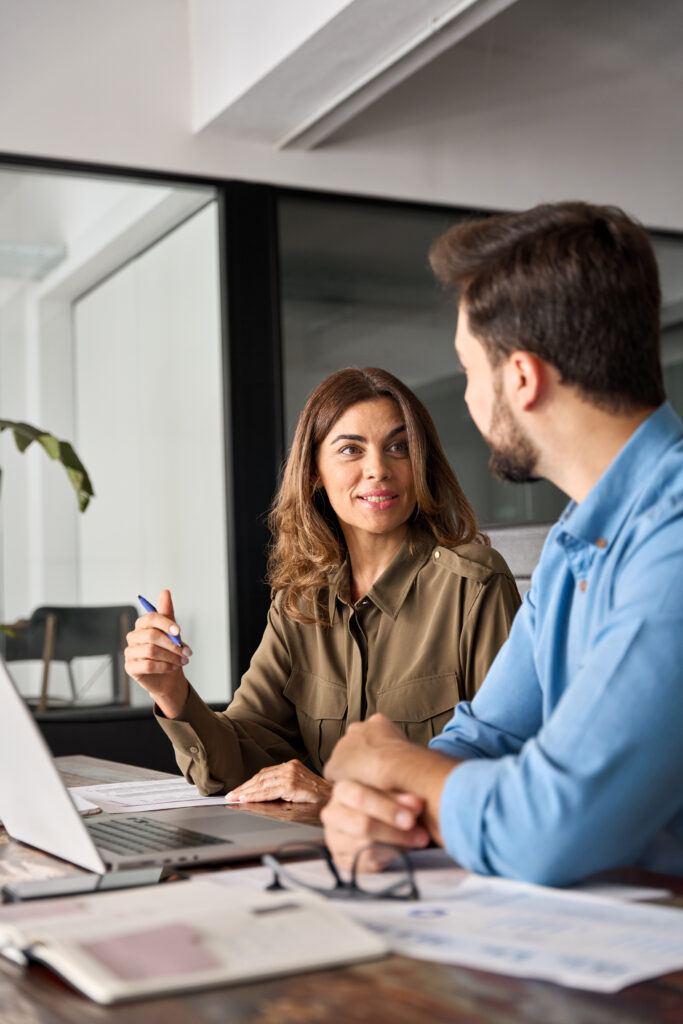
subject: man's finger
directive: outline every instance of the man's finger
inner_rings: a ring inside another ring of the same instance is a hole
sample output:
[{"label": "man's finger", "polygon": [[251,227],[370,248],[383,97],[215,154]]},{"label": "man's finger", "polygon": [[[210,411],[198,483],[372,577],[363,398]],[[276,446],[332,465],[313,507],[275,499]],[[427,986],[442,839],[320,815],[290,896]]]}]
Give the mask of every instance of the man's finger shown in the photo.
[{"label": "man's finger", "polygon": [[342,836],[345,845],[353,846],[357,849],[373,842],[386,843],[407,848],[418,848],[427,845],[429,841],[429,835],[423,827],[417,825],[409,829],[397,828],[333,799],[321,812],[321,819],[325,827],[328,844],[335,854],[334,848]]},{"label": "man's finger", "polygon": [[411,793],[403,793],[400,792],[391,794],[398,804],[409,809],[418,818],[422,813],[425,806],[425,801],[420,797]]},{"label": "man's finger", "polygon": [[334,791],[334,803],[340,803],[358,811],[370,818],[377,820],[397,829],[408,830],[415,826],[422,809],[421,800],[413,807],[405,801],[399,802],[393,794],[388,794],[369,786],[350,780],[344,780],[335,784]]}]

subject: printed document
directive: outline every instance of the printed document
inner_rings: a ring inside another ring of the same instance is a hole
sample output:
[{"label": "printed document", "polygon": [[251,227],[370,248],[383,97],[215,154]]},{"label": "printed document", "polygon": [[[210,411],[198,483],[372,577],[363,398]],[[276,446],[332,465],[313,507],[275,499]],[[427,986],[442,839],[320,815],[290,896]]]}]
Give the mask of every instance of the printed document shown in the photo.
[{"label": "printed document", "polygon": [[172,808],[218,804],[226,804],[223,796],[202,797],[196,786],[187,783],[183,777],[146,781],[111,783],[71,787],[69,791],[73,799],[85,801],[109,813],[150,811]]},{"label": "printed document", "polygon": [[[383,899],[339,900],[335,904],[384,940],[393,952],[411,957],[461,965],[516,976],[541,979],[594,991],[613,992],[637,982],[683,968],[683,910],[635,903],[570,889],[557,889],[474,875],[454,865],[441,850],[415,854],[415,877],[421,899],[413,901]],[[273,876],[268,868],[247,868],[209,876],[225,886],[263,890]],[[310,884],[321,884],[328,869],[321,861],[311,861],[304,875],[299,864],[298,874]],[[392,881],[395,872],[384,872],[387,884]],[[622,896],[629,890],[620,886],[614,890]]]}]

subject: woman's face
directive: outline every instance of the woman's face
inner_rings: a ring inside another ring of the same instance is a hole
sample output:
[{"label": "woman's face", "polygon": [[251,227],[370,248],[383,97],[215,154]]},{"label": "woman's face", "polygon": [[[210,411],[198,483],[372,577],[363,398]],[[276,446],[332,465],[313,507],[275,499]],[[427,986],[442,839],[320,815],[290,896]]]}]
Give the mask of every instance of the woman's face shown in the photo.
[{"label": "woman's face", "polygon": [[325,488],[330,503],[338,518],[348,545],[351,535],[395,535],[397,539],[406,533],[408,520],[414,510],[416,499],[411,462],[409,456],[405,423],[397,404],[389,396],[357,403],[346,410],[320,444],[317,459],[318,482]]}]

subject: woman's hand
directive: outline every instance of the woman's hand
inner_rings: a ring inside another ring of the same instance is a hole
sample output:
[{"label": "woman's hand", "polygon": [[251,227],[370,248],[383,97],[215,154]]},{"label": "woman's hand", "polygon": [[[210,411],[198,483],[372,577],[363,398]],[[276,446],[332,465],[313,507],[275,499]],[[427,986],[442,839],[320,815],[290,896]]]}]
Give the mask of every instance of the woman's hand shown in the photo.
[{"label": "woman's hand", "polygon": [[182,669],[188,663],[192,650],[186,645],[179,647],[165,634],[169,632],[179,637],[180,628],[175,621],[172,601],[169,590],[163,590],[159,596],[157,612],[150,612],[137,619],[135,629],[127,634],[127,646],[125,650],[125,672],[147,690],[166,718],[174,718],[179,714],[187,698],[188,684]]},{"label": "woman's hand", "polygon": [[226,795],[226,800],[250,803],[270,801],[279,799],[299,803],[326,803],[329,798],[332,788],[330,784],[304,766],[299,760],[294,759],[284,763],[264,768],[250,779]]}]

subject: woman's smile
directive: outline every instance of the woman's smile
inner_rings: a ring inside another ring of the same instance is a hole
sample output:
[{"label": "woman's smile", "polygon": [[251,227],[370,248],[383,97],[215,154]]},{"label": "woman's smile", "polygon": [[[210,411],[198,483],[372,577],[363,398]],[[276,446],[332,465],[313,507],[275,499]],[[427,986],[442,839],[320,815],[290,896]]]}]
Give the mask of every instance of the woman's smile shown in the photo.
[{"label": "woman's smile", "polygon": [[373,535],[399,542],[407,529],[407,523],[415,507],[416,497],[405,423],[397,403],[389,396],[356,403],[343,413],[320,444],[317,456],[317,475],[349,545],[350,536]]},{"label": "woman's smile", "polygon": [[370,508],[376,511],[381,511],[392,507],[400,496],[396,492],[390,491],[373,491],[359,496],[359,500]]}]

